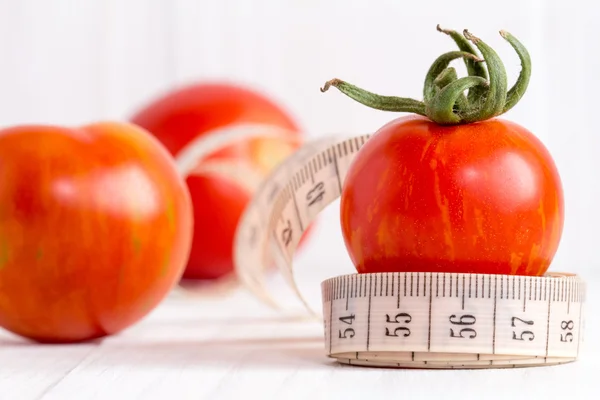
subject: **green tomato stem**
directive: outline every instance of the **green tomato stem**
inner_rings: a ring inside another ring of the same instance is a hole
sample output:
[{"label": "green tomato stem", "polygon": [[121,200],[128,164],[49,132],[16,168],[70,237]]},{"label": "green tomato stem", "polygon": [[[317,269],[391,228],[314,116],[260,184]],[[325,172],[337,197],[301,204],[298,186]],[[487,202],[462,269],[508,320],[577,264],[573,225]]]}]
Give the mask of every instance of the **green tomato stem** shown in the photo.
[{"label": "green tomato stem", "polygon": [[[461,51],[471,53],[476,57],[480,57],[475,47],[463,36],[455,30],[442,29],[438,23],[437,30],[451,37]],[[487,80],[488,78],[488,74],[486,69],[483,64],[473,59],[468,58],[464,58],[464,62],[469,76],[479,76]],[[472,102],[474,99],[479,98],[484,95],[484,89],[480,86],[476,86],[468,90],[468,100]]]},{"label": "green tomato stem", "polygon": [[478,38],[473,35],[465,29],[463,33],[466,38],[476,45],[485,59],[489,75],[489,86],[482,105],[471,110],[463,115],[463,120],[468,123],[485,120],[501,114],[503,111],[507,96],[507,80],[505,68],[500,58],[494,50]]},{"label": "green tomato stem", "polygon": [[462,58],[480,62],[483,61],[471,53],[460,51],[453,51],[442,54],[434,61],[430,67],[425,78],[423,94],[425,104],[430,102],[437,92],[438,87],[434,84],[434,80],[445,70],[452,61],[458,58]]},{"label": "green tomato stem", "polygon": [[436,96],[433,101],[436,107],[428,110],[428,117],[441,125],[454,125],[461,122],[461,115],[456,112],[453,107],[460,95],[467,89],[480,85],[485,86],[489,86],[486,80],[478,76],[467,76],[453,81],[444,87]]},{"label": "green tomato stem", "polygon": [[[437,87],[436,94],[442,89],[459,78],[454,67],[448,67],[440,73],[434,81],[434,83]],[[463,92],[459,92],[453,108],[455,112],[459,112],[468,108],[468,102],[467,98]],[[480,86],[475,86],[468,89],[471,90],[474,88]]]},{"label": "green tomato stem", "polygon": [[506,112],[516,105],[524,94],[528,86],[531,74],[531,58],[526,48],[516,38],[506,31],[500,31],[501,36],[506,39],[516,52],[521,62],[521,70],[518,78],[515,84],[507,93],[507,100],[503,112]]},{"label": "green tomato stem", "polygon": [[[333,79],[325,83],[321,91],[325,93],[332,85],[342,93],[362,104],[375,109],[386,111],[415,113],[424,116],[441,125],[454,125],[471,123],[485,120],[501,115],[515,106],[523,96],[529,83],[531,72],[531,59],[524,45],[508,32],[500,31],[501,36],[508,42],[518,55],[521,63],[521,71],[515,84],[508,90],[506,70],[498,54],[488,45],[465,29],[462,36],[456,31],[443,29],[438,25],[437,30],[450,36],[460,49],[445,53],[436,58],[426,74],[423,90],[423,101],[405,97],[385,96],[373,93],[339,79]],[[448,65],[457,58],[462,58],[466,65],[468,77],[458,78],[455,69]],[[477,51],[481,53],[481,59]]]},{"label": "green tomato stem", "polygon": [[362,104],[372,108],[385,111],[404,112],[409,112],[421,115],[426,116],[424,103],[415,99],[391,96],[382,96],[359,88],[347,82],[337,79],[333,79],[325,83],[324,87],[320,89],[323,92],[327,91],[331,86],[335,87],[343,93]]}]

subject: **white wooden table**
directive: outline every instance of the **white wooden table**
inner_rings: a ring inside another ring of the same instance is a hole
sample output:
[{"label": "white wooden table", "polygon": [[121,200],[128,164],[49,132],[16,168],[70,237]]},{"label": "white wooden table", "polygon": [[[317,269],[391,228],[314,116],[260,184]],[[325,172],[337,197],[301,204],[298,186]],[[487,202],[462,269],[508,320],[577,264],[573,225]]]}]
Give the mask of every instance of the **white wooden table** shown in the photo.
[{"label": "white wooden table", "polygon": [[94,343],[73,345],[40,345],[27,342],[0,330],[0,400],[43,399],[166,399],[173,400],[196,399],[369,399],[415,398],[432,399],[597,399],[600,395],[600,384],[595,357],[600,356],[598,311],[600,307],[599,280],[588,281],[587,317],[583,352],[579,361],[568,365],[519,369],[481,370],[405,370],[368,368],[340,365],[324,356],[323,329],[320,321],[308,320],[271,310],[243,290],[207,293],[204,297],[188,298],[174,293],[144,320],[120,334]]}]

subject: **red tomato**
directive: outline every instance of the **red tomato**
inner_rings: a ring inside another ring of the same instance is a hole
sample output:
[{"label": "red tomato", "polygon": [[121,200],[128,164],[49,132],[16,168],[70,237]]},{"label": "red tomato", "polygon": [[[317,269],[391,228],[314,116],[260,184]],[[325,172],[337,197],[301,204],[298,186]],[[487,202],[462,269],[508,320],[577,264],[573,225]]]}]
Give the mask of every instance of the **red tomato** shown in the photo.
[{"label": "red tomato", "polygon": [[42,342],[74,342],[106,336],[123,330],[142,318],[162,300],[180,279],[190,251],[193,228],[193,216],[190,195],[167,150],[148,133],[133,125],[117,123],[99,123],[83,127],[23,126],[0,130],[0,326],[19,335]]},{"label": "red tomato", "polygon": [[562,185],[555,164],[543,144],[527,130],[513,122],[497,119],[455,126],[441,126],[419,115],[397,119],[385,125],[370,138],[356,156],[344,182],[341,200],[341,221],[344,240],[358,272],[421,271],[541,275],[545,273],[558,247],[563,227],[564,211]]},{"label": "red tomato", "polygon": [[[302,135],[296,123],[281,107],[263,95],[247,88],[225,83],[203,83],[186,86],[165,94],[142,109],[131,120],[155,135],[175,157],[194,140],[211,133],[218,129],[239,127],[250,124],[264,124],[288,131],[282,138],[258,138],[246,139],[234,145],[230,145],[214,153],[203,161],[186,179],[192,197],[196,226],[191,254],[183,278],[196,279],[210,279],[219,278],[234,271],[233,256],[233,244],[236,227],[243,211],[253,194],[257,184],[281,161],[301,145]],[[242,165],[247,173],[236,180],[222,174],[202,172],[208,164],[224,163]]]}]

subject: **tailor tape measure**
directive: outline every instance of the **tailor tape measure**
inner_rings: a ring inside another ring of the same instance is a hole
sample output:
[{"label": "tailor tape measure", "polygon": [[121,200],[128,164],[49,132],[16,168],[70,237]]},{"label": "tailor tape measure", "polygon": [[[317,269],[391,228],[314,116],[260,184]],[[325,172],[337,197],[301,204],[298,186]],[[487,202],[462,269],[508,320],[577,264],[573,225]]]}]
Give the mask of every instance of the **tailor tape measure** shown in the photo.
[{"label": "tailor tape measure", "polygon": [[[482,274],[420,272],[348,274],[327,279],[321,284],[322,314],[312,310],[299,291],[293,276],[292,258],[303,232],[321,211],[339,197],[347,171],[354,157],[371,135],[352,137],[328,137],[307,143],[277,166],[267,178],[259,184],[239,223],[234,245],[234,257],[237,276],[246,287],[269,305],[278,307],[277,301],[269,295],[265,282],[265,276],[269,266],[275,264],[308,311],[323,320],[326,355],[346,364],[372,366],[426,368],[493,368],[561,364],[576,360],[583,340],[585,292],[585,283],[577,275],[558,272],[539,277]],[[252,125],[215,133],[210,139],[215,146],[251,136],[280,135],[285,133],[274,128]],[[212,151],[205,138],[189,145],[188,160],[201,158]]]}]

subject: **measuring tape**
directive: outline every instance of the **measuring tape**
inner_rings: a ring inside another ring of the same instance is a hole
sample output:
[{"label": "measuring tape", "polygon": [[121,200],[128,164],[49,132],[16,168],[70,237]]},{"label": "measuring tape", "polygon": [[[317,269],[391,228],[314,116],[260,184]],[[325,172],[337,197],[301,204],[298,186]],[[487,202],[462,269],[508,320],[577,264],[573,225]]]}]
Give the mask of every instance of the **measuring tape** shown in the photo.
[{"label": "measuring tape", "polygon": [[[237,277],[251,292],[270,306],[278,308],[279,304],[267,291],[266,278],[271,266],[275,265],[309,313],[323,320],[325,349],[327,355],[343,363],[355,365],[422,368],[490,368],[560,364],[576,360],[583,340],[585,284],[576,274],[550,273],[542,277],[454,273],[387,273],[351,274],[330,278],[321,283],[322,313],[313,310],[302,296],[294,278],[292,262],[296,247],[305,230],[320,212],[339,197],[347,171],[354,157],[371,135],[354,137],[330,136],[307,143],[276,167],[266,180],[261,182],[240,220],[234,244],[234,259]],[[254,136],[280,136],[286,133],[270,126],[252,125],[226,129],[195,141],[184,152],[185,158],[178,158],[182,174],[188,174],[193,164],[221,146]]]},{"label": "measuring tape", "polygon": [[329,279],[322,284],[324,308],[325,340],[328,354],[348,364],[356,364],[407,367],[446,368],[508,367],[566,363],[576,359],[579,352],[582,325],[583,284],[577,277],[560,274],[543,277],[451,273],[383,273],[375,274],[348,275]]}]

